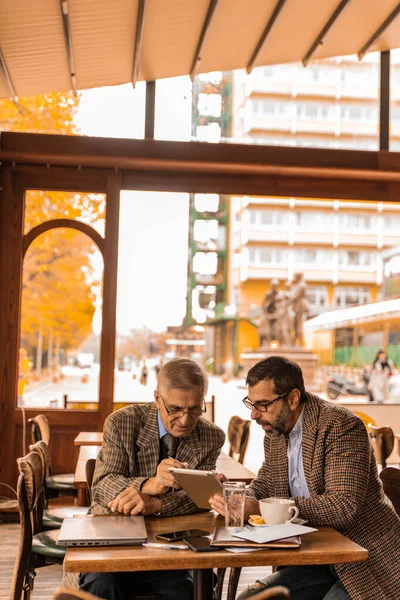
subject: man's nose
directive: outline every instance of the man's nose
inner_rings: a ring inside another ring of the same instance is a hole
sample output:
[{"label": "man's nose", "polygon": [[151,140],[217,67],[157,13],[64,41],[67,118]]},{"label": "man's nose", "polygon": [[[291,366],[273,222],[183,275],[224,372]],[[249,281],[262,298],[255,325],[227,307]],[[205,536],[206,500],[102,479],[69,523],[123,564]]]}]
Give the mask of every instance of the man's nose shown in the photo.
[{"label": "man's nose", "polygon": [[185,411],[180,418],[181,423],[184,424],[190,424],[188,423],[192,420],[191,419],[189,415],[189,412]]},{"label": "man's nose", "polygon": [[251,419],[254,420],[259,419],[261,415],[260,411],[259,411],[254,407],[252,407],[251,412]]}]

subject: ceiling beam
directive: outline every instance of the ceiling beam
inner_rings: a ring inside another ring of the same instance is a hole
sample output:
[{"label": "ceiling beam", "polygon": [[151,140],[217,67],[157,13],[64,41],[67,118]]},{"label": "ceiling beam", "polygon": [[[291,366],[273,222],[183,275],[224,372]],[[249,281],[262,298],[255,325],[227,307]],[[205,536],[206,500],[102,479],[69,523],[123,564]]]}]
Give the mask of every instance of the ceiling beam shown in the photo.
[{"label": "ceiling beam", "polygon": [[60,5],[62,17],[64,36],[65,43],[67,54],[67,58],[69,73],[70,75],[71,87],[75,96],[77,95],[76,75],[75,68],[72,45],[72,37],[70,23],[69,13],[68,0],[60,0]]},{"label": "ceiling beam", "polygon": [[192,62],[189,73],[192,80],[194,78],[197,65],[201,60],[201,52],[207,32],[211,23],[216,7],[218,3],[218,0],[210,0],[208,9],[203,25],[197,45]]},{"label": "ceiling beam", "polygon": [[396,7],[385,20],[380,26],[373,34],[364,45],[358,53],[358,58],[361,60],[368,51],[369,49],[378,39],[394,20],[400,12],[400,2]]},{"label": "ceiling beam", "polygon": [[333,12],[324,26],[318,35],[305,55],[302,60],[303,66],[307,66],[307,65],[318,46],[323,43],[324,38],[339,16],[351,0],[341,0],[341,1]]},{"label": "ceiling beam", "polygon": [[12,98],[15,104],[16,103],[18,102],[18,97],[14,86],[11,77],[10,73],[8,69],[2,49],[0,48],[0,64],[3,72]]},{"label": "ceiling beam", "polygon": [[145,12],[146,0],[139,0],[138,7],[136,25],[136,35],[135,39],[134,52],[132,74],[132,85],[135,89],[138,78],[141,56],[143,33],[144,18]]},{"label": "ceiling beam", "polygon": [[278,0],[276,4],[273,12],[256,46],[246,67],[246,70],[248,74],[251,72],[254,66],[254,63],[265,41],[271,30],[283,7],[286,1],[287,0]]}]

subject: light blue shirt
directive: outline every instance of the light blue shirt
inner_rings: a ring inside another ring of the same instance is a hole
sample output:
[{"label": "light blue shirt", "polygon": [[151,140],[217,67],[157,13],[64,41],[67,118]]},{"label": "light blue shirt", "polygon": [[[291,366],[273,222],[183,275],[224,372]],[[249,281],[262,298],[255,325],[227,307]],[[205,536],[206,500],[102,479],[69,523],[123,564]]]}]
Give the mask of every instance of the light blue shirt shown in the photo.
[{"label": "light blue shirt", "polygon": [[303,421],[304,405],[302,411],[295,425],[289,435],[287,452],[288,458],[288,464],[289,486],[291,497],[297,497],[301,496],[306,498],[310,497],[308,486],[305,477],[303,465],[302,448],[302,427]]},{"label": "light blue shirt", "polygon": [[159,439],[160,439],[167,433],[168,433],[163,423],[160,415],[160,411],[158,411],[158,421],[159,435]]}]

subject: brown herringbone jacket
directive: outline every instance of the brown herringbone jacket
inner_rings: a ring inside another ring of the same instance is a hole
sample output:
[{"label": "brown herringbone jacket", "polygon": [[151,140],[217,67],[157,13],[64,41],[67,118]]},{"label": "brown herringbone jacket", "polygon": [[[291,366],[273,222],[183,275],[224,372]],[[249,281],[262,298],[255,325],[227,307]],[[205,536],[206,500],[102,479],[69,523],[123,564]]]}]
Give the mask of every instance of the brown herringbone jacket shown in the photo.
[{"label": "brown herringbone jacket", "polygon": [[[107,504],[129,485],[139,489],[142,482],[148,478],[155,476],[159,460],[160,449],[157,408],[153,402],[146,405],[132,405],[117,411],[108,417],[104,425],[103,445],[97,458],[92,487],[93,501],[90,512],[94,514],[110,512]],[[182,439],[177,450],[176,459],[182,462],[187,462],[190,469],[209,470],[215,469],[217,459],[225,440],[225,434],[218,426],[203,418],[199,418],[195,428],[189,437]],[[182,489],[174,493],[170,492],[161,496],[162,506],[161,516],[188,514],[199,510]]]},{"label": "brown herringbone jacket", "polygon": [[[349,410],[339,405],[334,405],[307,393],[303,421],[302,451],[304,471],[311,498],[299,497],[295,498],[301,517],[309,521],[311,526],[330,526],[368,550],[369,556],[367,562],[334,565],[342,583],[353,600],[400,600],[400,521],[390,501],[384,494],[377,470],[376,462],[366,429],[362,421]],[[252,483],[250,493],[258,499],[269,497],[289,497],[287,444],[285,436],[271,436],[267,434],[264,441],[265,460],[256,478]]]}]

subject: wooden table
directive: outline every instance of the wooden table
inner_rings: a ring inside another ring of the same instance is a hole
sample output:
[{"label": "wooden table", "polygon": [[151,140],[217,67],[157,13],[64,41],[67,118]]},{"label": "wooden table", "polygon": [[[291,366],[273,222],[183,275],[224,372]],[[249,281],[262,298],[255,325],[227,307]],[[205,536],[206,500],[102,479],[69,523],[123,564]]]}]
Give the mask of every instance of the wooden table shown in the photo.
[{"label": "wooden table", "polygon": [[74,440],[74,445],[79,446],[101,446],[103,442],[103,432],[93,432],[82,431],[78,435]]},{"label": "wooden table", "polygon": [[[368,551],[329,527],[325,527],[316,532],[302,536],[302,546],[298,549],[268,549],[247,553],[232,553],[226,550],[210,553],[198,553],[191,551],[167,550],[127,546],[75,548],[68,548],[64,562],[64,567],[67,572],[120,572],[181,569],[195,569],[195,600],[208,600],[212,598],[213,582],[213,569],[220,567],[231,567],[328,564],[339,563],[360,562],[368,559]],[[146,517],[148,541],[159,541],[154,538],[158,533],[196,528],[207,530],[211,533],[216,526],[224,527],[224,519],[213,512],[175,517]]]}]

